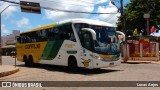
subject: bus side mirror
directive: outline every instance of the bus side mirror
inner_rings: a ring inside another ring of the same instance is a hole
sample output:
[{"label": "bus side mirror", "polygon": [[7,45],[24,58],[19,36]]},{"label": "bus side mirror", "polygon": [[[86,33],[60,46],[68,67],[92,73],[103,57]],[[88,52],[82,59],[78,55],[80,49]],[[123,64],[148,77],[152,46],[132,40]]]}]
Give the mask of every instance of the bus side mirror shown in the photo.
[{"label": "bus side mirror", "polygon": [[87,31],[91,33],[92,35],[93,40],[97,40],[96,37],[96,33],[93,29],[89,28],[82,28],[82,31]]},{"label": "bus side mirror", "polygon": [[[124,42],[125,42],[125,34],[124,33],[120,31],[116,31],[116,32],[118,35],[118,40],[121,42],[119,43]],[[121,39],[122,39],[122,40],[121,41]]]}]

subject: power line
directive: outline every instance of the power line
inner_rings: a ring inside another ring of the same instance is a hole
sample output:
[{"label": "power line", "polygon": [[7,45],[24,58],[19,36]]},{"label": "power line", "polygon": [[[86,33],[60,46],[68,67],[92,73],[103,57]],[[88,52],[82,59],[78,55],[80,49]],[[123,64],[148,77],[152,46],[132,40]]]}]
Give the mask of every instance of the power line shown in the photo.
[{"label": "power line", "polygon": [[113,17],[117,15],[118,14],[115,14],[111,16],[107,21],[107,22],[111,20]]},{"label": "power line", "polygon": [[[68,5],[80,6],[84,6],[83,7],[88,5],[85,5],[73,4],[61,2],[50,0],[45,0],[45,1],[41,0],[41,2],[48,2],[46,1],[50,2],[60,3]],[[14,2],[5,0],[0,0],[1,1],[12,3],[19,4],[18,2]],[[91,6],[87,6],[90,7],[95,7],[93,6],[89,5]]]},{"label": "power line", "polygon": [[78,13],[91,14],[118,14],[116,13],[98,13],[90,12],[86,12],[80,11],[82,12],[78,11],[79,12],[75,11],[69,10],[55,9],[47,7],[42,7],[42,8],[55,11],[65,12],[74,13]]},{"label": "power line", "polygon": [[108,22],[109,20],[109,19],[113,17],[114,14],[110,14],[106,19]]},{"label": "power line", "polygon": [[[102,13],[88,12],[80,11],[66,10],[58,9],[47,7],[42,7],[41,5],[41,8],[50,10],[55,11],[63,12],[74,13],[78,13],[91,14],[117,14],[117,12],[115,13]],[[4,0],[0,0],[1,1],[2,1],[15,4],[19,4],[21,3],[10,1]]]},{"label": "power line", "polygon": [[15,4],[19,4],[20,3],[16,2],[5,0],[0,0],[1,1],[11,3]]}]

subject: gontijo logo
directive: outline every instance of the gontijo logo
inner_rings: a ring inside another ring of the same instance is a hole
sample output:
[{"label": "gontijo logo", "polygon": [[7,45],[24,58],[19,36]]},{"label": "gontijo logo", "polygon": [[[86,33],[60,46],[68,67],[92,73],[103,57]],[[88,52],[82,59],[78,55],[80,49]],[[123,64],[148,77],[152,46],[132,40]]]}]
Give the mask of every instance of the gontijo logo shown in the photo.
[{"label": "gontijo logo", "polygon": [[29,45],[25,45],[25,49],[39,49],[40,48],[40,44],[27,44]]}]

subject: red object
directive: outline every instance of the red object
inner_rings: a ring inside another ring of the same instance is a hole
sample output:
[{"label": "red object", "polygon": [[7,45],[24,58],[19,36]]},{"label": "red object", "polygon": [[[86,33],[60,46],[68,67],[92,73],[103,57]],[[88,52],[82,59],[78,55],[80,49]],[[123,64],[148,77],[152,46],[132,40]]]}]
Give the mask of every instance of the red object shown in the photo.
[{"label": "red object", "polygon": [[139,39],[139,43],[141,43],[145,44],[149,43],[149,39]]},{"label": "red object", "polygon": [[151,33],[153,33],[155,29],[155,27],[153,25],[150,30]]}]

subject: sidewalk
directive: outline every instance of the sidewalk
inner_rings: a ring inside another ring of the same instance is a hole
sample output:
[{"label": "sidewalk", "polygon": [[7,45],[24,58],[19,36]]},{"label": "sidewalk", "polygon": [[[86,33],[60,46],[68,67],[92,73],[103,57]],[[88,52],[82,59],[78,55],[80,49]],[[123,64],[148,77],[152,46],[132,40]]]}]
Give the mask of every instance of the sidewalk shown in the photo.
[{"label": "sidewalk", "polygon": [[146,64],[152,63],[150,64],[160,64],[160,61],[142,61],[136,60],[132,61],[134,60],[130,60],[126,62],[122,61],[122,63],[137,64],[143,63]]},{"label": "sidewalk", "polygon": [[5,76],[10,75],[19,71],[19,68],[14,66],[8,65],[0,65],[0,78]]}]

